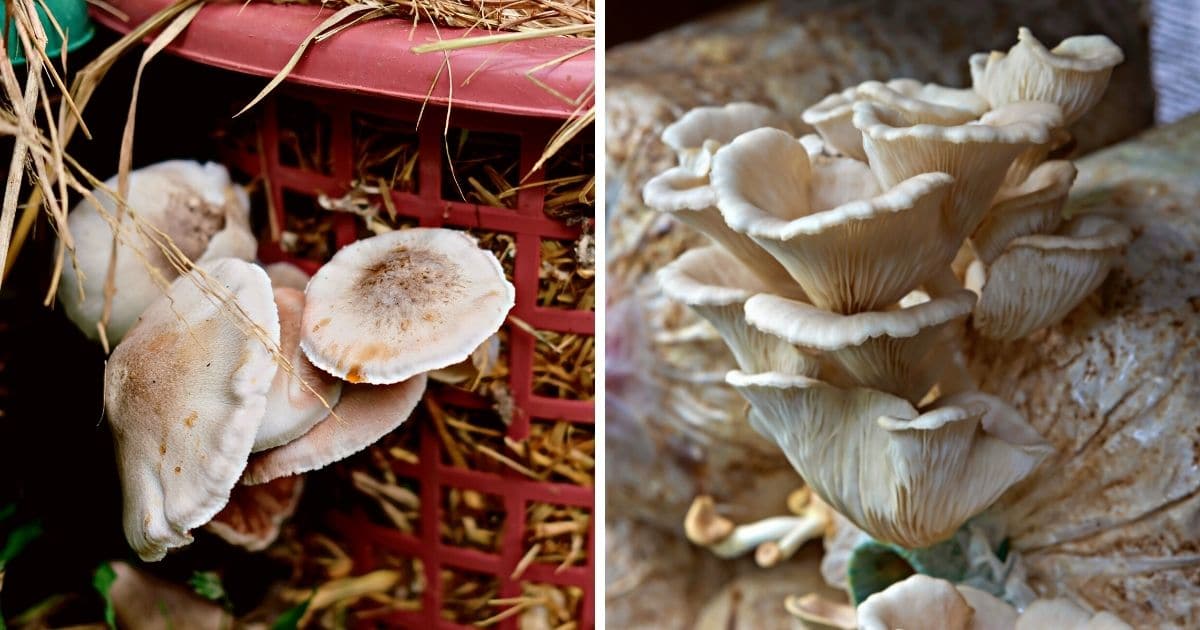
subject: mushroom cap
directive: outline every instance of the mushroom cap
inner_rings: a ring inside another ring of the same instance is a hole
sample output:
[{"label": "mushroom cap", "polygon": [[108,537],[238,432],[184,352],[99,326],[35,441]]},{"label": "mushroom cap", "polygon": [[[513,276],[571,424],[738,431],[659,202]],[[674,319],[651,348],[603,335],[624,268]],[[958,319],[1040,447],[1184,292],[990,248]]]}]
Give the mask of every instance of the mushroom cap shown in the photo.
[{"label": "mushroom cap", "polygon": [[817,362],[775,337],[763,334],[746,323],[744,312],[746,301],[756,294],[772,290],[728,253],[714,245],[688,251],[660,270],[657,275],[663,294],[669,298],[686,304],[711,323],[718,331],[738,362],[740,369],[751,373],[775,371],[816,375]]},{"label": "mushroom cap", "polygon": [[302,350],[314,365],[350,383],[393,384],[461,361],[500,328],[514,303],[515,291],[496,257],[463,231],[435,228],[412,228],[391,232],[355,242],[341,250],[313,276],[307,287],[301,342]]},{"label": "mushroom cap", "polygon": [[303,488],[303,476],[290,476],[280,478],[266,484],[252,486],[241,484],[234,487],[228,503],[204,528],[231,544],[239,546],[251,551],[260,551],[268,547],[278,538],[283,522],[293,515],[299,503]]},{"label": "mushroom cap", "polygon": [[301,321],[305,303],[305,294],[299,290],[288,288],[274,288],[274,297],[280,320],[280,350],[291,365],[291,371],[280,365],[267,396],[266,410],[251,451],[256,452],[282,445],[300,437],[328,415],[329,410],[337,404],[344,382],[313,366],[300,349]]},{"label": "mushroom cap", "polygon": [[674,167],[649,180],[643,190],[644,200],[647,206],[661,212],[665,212],[708,238],[728,251],[768,284],[779,287],[795,285],[786,269],[751,238],[730,228],[716,206],[717,199],[715,190],[709,184],[709,175],[696,175],[684,167]]},{"label": "mushroom cap", "polygon": [[1056,160],[1041,164],[1017,186],[1001,188],[993,202],[988,214],[973,235],[971,240],[978,258],[989,265],[1014,238],[1041,233],[1049,233],[1058,228],[1069,191],[1078,171],[1070,161]]},{"label": "mushroom cap", "polygon": [[863,152],[861,134],[852,124],[853,106],[857,99],[857,85],[829,95],[811,106],[802,113],[802,120],[815,128],[828,147],[843,155],[856,160],[865,161],[867,155]]},{"label": "mushroom cap", "polygon": [[346,458],[368,447],[398,427],[407,420],[421,399],[427,383],[426,375],[420,374],[400,383],[384,386],[360,385],[346,385],[339,402],[330,414],[303,436],[282,446],[255,454],[251,457],[244,474],[242,483],[250,485],[263,484],[282,477],[299,474],[319,469]]},{"label": "mushroom cap", "polygon": [[770,108],[746,102],[736,102],[721,106],[704,106],[691,109],[676,121],[665,128],[661,135],[662,141],[676,152],[681,166],[699,175],[707,174],[713,152],[722,145],[726,144],[742,133],[758,128],[771,127],[788,131],[790,127],[784,118]]},{"label": "mushroom cap", "polygon": [[1021,27],[1018,32],[1018,42],[1007,53],[975,54],[969,59],[974,89],[996,108],[1015,101],[1042,101],[1056,104],[1062,108],[1065,125],[1072,124],[1100,100],[1107,86],[1113,68],[1124,60],[1123,51],[1104,35],[1078,36],[1065,39],[1052,49],[1047,49],[1027,28]]},{"label": "mushroom cap", "polygon": [[[196,262],[225,257],[253,260],[258,246],[249,226],[249,202],[244,190],[231,182],[227,169],[219,164],[176,160],[155,164],[130,172],[127,202],[139,219],[168,235],[184,255]],[[73,265],[65,265],[57,294],[68,317],[91,339],[99,339],[97,324],[101,319],[104,301],[103,292],[114,241],[113,231],[105,216],[115,218],[117,210],[114,198],[97,188],[93,192],[101,208],[86,198],[79,202],[68,216],[68,228],[76,244],[77,271]],[[152,266],[169,284],[178,274],[151,239],[142,233],[129,212],[122,214],[121,235],[114,278],[116,291],[106,332],[110,343],[117,344],[145,309],[164,292],[146,265]],[[117,175],[104,182],[109,189],[117,189]]]},{"label": "mushroom cap", "polygon": [[912,177],[881,194],[872,172],[862,163],[843,158],[822,158],[812,161],[805,147],[784,132],[764,128],[744,134],[720,151],[715,158],[712,179],[722,214],[730,228],[749,235],[784,265],[815,306],[843,313],[882,307],[899,299],[937,270],[950,264],[959,243],[943,225],[941,211],[953,182],[945,173],[925,173]]},{"label": "mushroom cap", "polygon": [[938,400],[938,405],[921,412],[904,399],[867,388],[841,389],[807,377],[772,373],[749,375],[734,371],[726,379],[753,405],[750,421],[760,433],[774,440],[814,492],[835,510],[877,540],[912,548],[926,547],[950,536],[968,519],[990,506],[1005,490],[1028,475],[1051,450],[1017,412],[998,399],[978,392],[966,392]]},{"label": "mushroom cap", "polygon": [[914,402],[921,400],[952,361],[952,348],[946,342],[953,323],[965,319],[975,304],[975,295],[966,289],[897,310],[866,312],[844,315],[823,310],[794,300],[772,295],[756,295],[746,302],[745,317],[750,326],[811,352],[828,353],[858,384],[893,394]]},{"label": "mushroom cap", "polygon": [[859,630],[887,630],[929,628],[937,628],[941,630],[971,630],[974,611],[957,589],[948,581],[919,574],[915,574],[869,597],[859,605],[856,611]]},{"label": "mushroom cap", "polygon": [[1117,221],[1098,215],[1081,215],[1064,224],[1057,235],[1034,235],[1015,238],[987,269],[971,324],[981,335],[1000,340],[1018,339],[1061,320],[1100,285],[1116,261],[1122,247],[1130,241],[1131,233],[1127,227]]},{"label": "mushroom cap", "polygon": [[800,620],[803,627],[812,630],[853,630],[858,627],[855,608],[851,605],[826,599],[815,593],[810,593],[803,596],[790,596],[785,601],[785,608],[788,613]]},{"label": "mushroom cap", "polygon": [[1132,630],[1132,627],[1110,613],[1102,612],[1093,615],[1071,601],[1063,598],[1039,599],[1030,604],[1016,621],[1014,630],[1038,630],[1046,628],[1053,628],[1061,630]]},{"label": "mushroom cap", "polygon": [[[268,349],[221,305],[199,288],[200,271],[193,271],[175,281],[168,292],[149,307],[110,356],[105,369],[105,410],[113,431],[124,496],[124,528],[129,543],[143,560],[160,560],[169,549],[191,543],[191,530],[210,521],[225,505],[244,468],[265,411],[267,395],[277,368]],[[272,343],[278,343],[280,332],[278,315],[267,275],[259,266],[234,259],[220,259],[204,266],[208,276],[236,299],[237,308],[256,324]]]},{"label": "mushroom cap", "polygon": [[106,593],[112,602],[115,615],[116,627],[137,630],[168,630],[185,627],[189,630],[222,630],[236,626],[232,615],[215,602],[202,598],[184,586],[161,579],[126,562],[114,561],[109,564],[117,578]]},{"label": "mushroom cap", "polygon": [[[1010,121],[1013,113],[1002,108],[988,113],[980,121],[953,126],[942,126],[924,123],[914,124],[901,112],[875,103],[859,102],[854,105],[853,123],[863,134],[863,144],[872,170],[886,188],[921,173],[942,172],[954,177],[946,219],[960,241],[970,235],[981,221],[1014,160],[1031,146],[1049,142],[1052,128],[1061,126],[1061,119],[1054,116],[1053,105],[1041,104],[1036,109],[1022,103],[1005,107],[1019,107],[1023,117]],[[1031,109],[1040,114],[1032,117]]]},{"label": "mushroom cap", "polygon": [[274,288],[291,288],[304,291],[310,278],[309,274],[299,267],[289,262],[276,262],[265,266],[265,270]]}]

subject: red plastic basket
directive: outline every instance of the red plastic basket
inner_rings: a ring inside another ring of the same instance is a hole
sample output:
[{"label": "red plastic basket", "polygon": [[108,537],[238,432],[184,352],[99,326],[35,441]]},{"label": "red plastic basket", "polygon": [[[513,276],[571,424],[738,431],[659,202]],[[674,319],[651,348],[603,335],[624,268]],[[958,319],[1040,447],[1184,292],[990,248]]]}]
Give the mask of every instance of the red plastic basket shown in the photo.
[{"label": "red plastic basket", "polygon": [[[509,134],[519,139],[520,174],[529,173],[553,133],[576,108],[573,97],[587,94],[593,75],[590,41],[562,39],[452,52],[453,99],[446,80],[437,80],[446,56],[439,54],[414,55],[407,48],[436,37],[432,30],[394,19],[358,25],[310,49],[278,96],[269,97],[255,112],[263,153],[243,148],[226,156],[226,164],[251,176],[264,174],[279,226],[286,225],[288,207],[296,194],[311,198],[321,193],[334,197],[346,194],[355,175],[353,129],[358,116],[367,115],[410,124],[422,117],[416,133],[419,148],[417,192],[390,192],[399,214],[424,227],[442,226],[514,235],[516,253],[511,269],[517,298],[511,315],[537,330],[593,336],[595,313],[538,305],[542,239],[571,240],[580,237],[580,228],[558,222],[543,213],[544,189],[536,186],[519,190],[513,208],[493,207],[444,198],[441,161],[444,155],[443,125],[450,105],[452,126],[476,132]],[[594,488],[587,486],[531,480],[516,473],[463,469],[443,460],[436,432],[426,422],[400,429],[417,432],[418,463],[393,462],[394,474],[419,481],[421,527],[413,535],[371,523],[361,511],[334,515],[332,523],[350,539],[357,573],[374,569],[381,551],[419,559],[426,583],[420,611],[397,611],[373,621],[390,626],[430,628],[470,628],[443,618],[442,570],[451,568],[494,577],[499,599],[520,596],[523,582],[575,587],[583,592],[577,628],[594,627]],[[169,51],[210,65],[261,75],[273,75],[323,15],[319,7],[256,4],[206,6]],[[509,388],[515,405],[507,435],[517,441],[527,437],[531,421],[566,421],[590,426],[594,421],[593,401],[560,399],[536,393],[532,378],[537,338],[511,321],[507,324]],[[590,514],[585,563],[559,569],[556,564],[534,563],[517,576],[512,575],[523,555],[526,510],[538,503],[585,508]],[[443,520],[443,493],[450,487],[500,497],[506,518],[495,553],[445,543],[438,526]],[[323,173],[284,162],[281,155],[281,109],[299,100],[328,120],[328,163]],[[98,20],[123,32],[167,4],[164,0],[114,3],[131,16],[131,23],[117,23],[109,16],[93,12]],[[457,388],[431,388],[439,403],[463,409],[487,409],[488,400]],[[313,272],[317,264],[288,257],[277,244],[264,239],[259,256],[265,261],[289,260]],[[337,216],[336,247],[352,242],[358,233],[355,217],[348,214]],[[516,616],[494,624],[501,629],[517,628]],[[538,66],[539,85],[527,77],[527,70]],[[440,37],[460,34],[442,28]]]}]

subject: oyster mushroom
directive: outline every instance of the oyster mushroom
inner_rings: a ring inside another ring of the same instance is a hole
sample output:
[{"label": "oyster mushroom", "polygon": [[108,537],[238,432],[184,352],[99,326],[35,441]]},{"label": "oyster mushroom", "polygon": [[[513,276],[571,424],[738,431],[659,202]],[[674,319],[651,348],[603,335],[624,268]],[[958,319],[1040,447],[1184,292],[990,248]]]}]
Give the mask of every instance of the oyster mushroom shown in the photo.
[{"label": "oyster mushroom", "polygon": [[969,62],[974,89],[995,108],[1019,101],[1039,101],[1053,103],[1062,108],[1064,124],[1071,125],[1100,100],[1106,88],[1114,67],[1125,60],[1121,49],[1106,36],[1100,35],[1068,37],[1052,49],[1048,49],[1025,27],[1018,30],[1018,43],[1007,52],[979,53],[971,56]]},{"label": "oyster mushroom", "polygon": [[896,79],[887,82],[869,81],[828,96],[804,111],[802,117],[804,122],[813,126],[828,145],[843,155],[861,161],[867,161],[867,156],[863,149],[861,132],[853,125],[853,104],[859,101],[875,102],[903,112],[914,123],[927,123],[949,125],[961,124],[979,117],[989,108],[987,102],[971,90],[950,88],[931,83],[926,84],[910,79]]},{"label": "oyster mushroom", "polygon": [[775,371],[815,375],[817,368],[816,361],[775,337],[764,334],[746,324],[744,310],[747,300],[757,293],[770,291],[771,287],[766,286],[734,257],[718,247],[710,246],[688,251],[658,272],[659,284],[665,296],[687,305],[713,324],[733,353],[740,369],[751,373]]},{"label": "oyster mushroom", "polygon": [[1064,630],[1133,630],[1131,626],[1109,612],[1090,613],[1067,599],[1057,598],[1038,600],[1030,604],[1016,621],[1015,630],[1039,630],[1045,628],[1054,628]]},{"label": "oyster mushroom", "polygon": [[341,250],[308,282],[300,345],[308,359],[319,368],[350,383],[393,384],[464,360],[502,325],[514,302],[515,292],[496,257],[463,231],[435,228],[416,228],[399,230],[355,242]]},{"label": "oyster mushroom", "polygon": [[732,558],[754,551],[756,563],[763,568],[774,566],[794,555],[805,542],[821,538],[830,522],[829,508],[805,488],[792,516],[775,516],[739,526],[718,514],[712,497],[705,495],[697,496],[684,519],[685,534],[692,543],[705,547],[717,557]]},{"label": "oyster mushroom", "polygon": [[201,270],[176,279],[167,293],[148,307],[109,358],[105,368],[104,406],[112,429],[124,498],[124,530],[129,543],[143,560],[160,560],[169,549],[191,543],[191,530],[210,521],[225,505],[245,466],[265,411],[267,398],[277,367],[264,340],[277,345],[280,335],[278,314],[266,273],[254,264],[234,259],[221,259],[204,266],[208,277],[236,300],[236,308],[260,329],[254,334],[228,312],[228,307],[201,290]]},{"label": "oyster mushroom", "polygon": [[[249,202],[244,190],[231,182],[228,171],[220,164],[176,160],[154,164],[129,173],[128,210],[122,217],[114,281],[115,291],[105,336],[116,345],[146,308],[164,293],[154,274],[169,284],[178,274],[154,241],[159,237],[139,227],[143,223],[166,234],[189,260],[200,262],[226,257],[253,260],[258,246],[249,226]],[[114,243],[113,228],[109,221],[116,221],[116,201],[100,188],[93,193],[102,206],[98,208],[89,198],[79,202],[68,217],[68,228],[76,243],[75,256],[79,266],[65,265],[57,295],[68,317],[92,340],[100,339],[98,326],[103,314],[105,284]],[[116,175],[105,182],[107,188],[116,190]]]},{"label": "oyster mushroom", "polygon": [[[912,123],[901,111],[870,102],[859,102],[854,105],[853,124],[863,133],[863,143],[871,168],[883,186],[890,187],[918,174],[936,171],[947,173],[953,178],[946,220],[956,243],[970,235],[983,219],[1014,160],[1032,146],[1050,142],[1052,128],[1061,127],[1061,115],[1055,105],[1043,103],[1015,103],[987,113],[977,122],[951,126]],[[1010,108],[1020,108],[1019,117],[1014,115]]]},{"label": "oyster mushroom", "polygon": [[241,484],[235,486],[227,504],[204,528],[231,544],[239,546],[251,551],[261,551],[271,545],[278,537],[283,523],[293,515],[299,503],[304,484],[302,476],[281,477],[266,484],[253,486]]},{"label": "oyster mushroom", "polygon": [[1097,215],[1082,215],[1065,224],[1058,234],[1023,236],[1009,242],[1002,254],[988,267],[975,266],[967,273],[976,272],[971,284],[980,286],[980,298],[975,307],[972,324],[979,333],[992,339],[1007,340],[1017,339],[1059,321],[1096,289],[1108,274],[1120,251],[1132,239],[1129,229],[1117,221]]},{"label": "oyster mushroom", "polygon": [[289,361],[290,370],[281,366],[277,371],[267,398],[266,410],[251,451],[257,452],[285,444],[299,438],[328,415],[329,409],[338,402],[343,386],[342,382],[312,365],[300,350],[301,320],[305,302],[304,292],[289,288],[274,288],[274,298],[280,318],[280,350]]},{"label": "oyster mushroom", "polygon": [[993,262],[1010,242],[1017,237],[1053,232],[1060,224],[1063,208],[1077,171],[1072,162],[1057,160],[1041,164],[1017,186],[1001,188],[994,200],[987,216],[977,229],[971,239],[976,255],[986,264]]},{"label": "oyster mushroom", "polygon": [[958,249],[958,241],[944,227],[940,211],[954,180],[944,173],[923,173],[893,186],[883,194],[870,170],[862,163],[842,157],[811,162],[806,148],[788,134],[768,128],[745,133],[716,154],[712,176],[720,210],[731,229],[747,234],[783,264],[816,307],[843,313],[874,309],[897,301],[936,270],[949,265]]},{"label": "oyster mushroom", "polygon": [[407,420],[420,401],[425,390],[427,379],[426,375],[420,374],[400,383],[386,386],[358,385],[345,385],[340,400],[331,413],[303,436],[284,445],[254,454],[246,467],[242,482],[248,485],[264,484],[279,478],[303,473],[319,469],[357,453],[379,440]]},{"label": "oyster mushroom", "polygon": [[966,318],[975,303],[975,296],[969,291],[960,289],[951,294],[896,310],[841,315],[774,295],[756,295],[746,302],[745,319],[752,326],[766,334],[784,339],[806,351],[828,354],[859,384],[917,402],[923,398],[952,360],[953,346],[948,342],[953,324]]},{"label": "oyster mushroom", "polygon": [[661,136],[662,141],[676,153],[680,166],[698,175],[707,175],[713,154],[720,146],[727,144],[742,133],[756,129],[768,127],[789,131],[790,127],[784,118],[769,108],[747,102],[736,102],[717,107],[705,106],[691,109],[676,121],[665,128]]},{"label": "oyster mushroom", "polygon": [[904,399],[866,388],[841,389],[807,377],[773,373],[749,375],[734,371],[726,379],[750,402],[755,411],[749,418],[759,432],[774,440],[815,493],[830,506],[877,540],[912,548],[926,547],[948,537],[972,516],[991,505],[1008,487],[1026,477],[1050,450],[1018,412],[997,399],[978,392],[968,392],[940,399],[935,407],[919,411]]}]

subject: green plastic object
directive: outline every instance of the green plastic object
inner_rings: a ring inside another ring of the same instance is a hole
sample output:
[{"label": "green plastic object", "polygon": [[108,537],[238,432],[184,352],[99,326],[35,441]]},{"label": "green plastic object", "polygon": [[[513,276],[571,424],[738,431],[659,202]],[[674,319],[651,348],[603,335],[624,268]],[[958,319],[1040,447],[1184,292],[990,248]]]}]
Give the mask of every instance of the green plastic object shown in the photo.
[{"label": "green plastic object", "polygon": [[[58,25],[66,36],[67,52],[73,52],[90,41],[96,29],[89,17],[86,0],[45,0],[44,6],[48,7]],[[36,9],[47,36],[47,56],[54,58],[61,54],[64,38],[60,36],[59,31],[47,15],[42,3],[36,3]],[[9,24],[7,47],[10,61],[15,65],[21,65],[26,62],[24,51],[17,33],[17,26],[15,21]],[[0,2],[0,23],[8,22],[4,6]]]}]

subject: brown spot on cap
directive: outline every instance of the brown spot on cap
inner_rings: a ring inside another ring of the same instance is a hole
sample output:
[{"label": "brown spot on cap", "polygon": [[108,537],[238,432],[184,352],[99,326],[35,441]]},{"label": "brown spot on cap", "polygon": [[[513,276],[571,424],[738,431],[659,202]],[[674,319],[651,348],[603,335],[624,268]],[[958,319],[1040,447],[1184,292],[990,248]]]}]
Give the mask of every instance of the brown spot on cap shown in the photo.
[{"label": "brown spot on cap", "polygon": [[181,468],[180,466],[176,466],[174,469],[174,471],[176,474],[180,474],[181,472]]},{"label": "brown spot on cap", "polygon": [[314,333],[318,332],[321,328],[330,323],[331,319],[327,317],[320,320],[312,327],[311,331]]},{"label": "brown spot on cap", "polygon": [[363,382],[362,365],[352,365],[348,372],[345,380],[350,383],[355,384]]},{"label": "brown spot on cap", "polygon": [[185,425],[190,428],[194,426],[196,421],[198,418],[198,412],[192,411],[184,420]]}]

